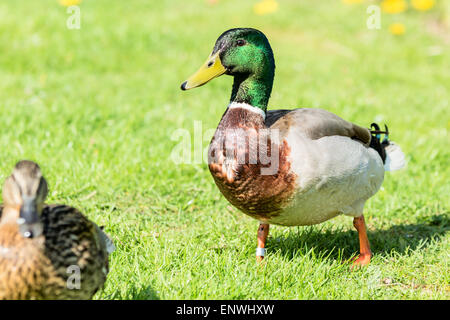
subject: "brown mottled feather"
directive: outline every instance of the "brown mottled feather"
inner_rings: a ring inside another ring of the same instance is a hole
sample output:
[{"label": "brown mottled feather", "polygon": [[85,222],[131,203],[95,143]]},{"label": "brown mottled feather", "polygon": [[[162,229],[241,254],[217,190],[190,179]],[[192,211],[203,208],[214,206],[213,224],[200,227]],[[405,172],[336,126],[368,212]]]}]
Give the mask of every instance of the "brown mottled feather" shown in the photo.
[{"label": "brown mottled feather", "polygon": [[[63,205],[46,205],[43,210],[41,218],[44,228],[44,234],[36,238],[25,238],[21,236],[15,223],[7,223],[0,225],[0,299],[90,299],[104,284],[108,270],[108,255],[105,242],[102,237],[97,226],[74,208]],[[72,274],[67,269],[74,264],[80,268],[81,280],[80,289],[68,289],[67,280]]]}]

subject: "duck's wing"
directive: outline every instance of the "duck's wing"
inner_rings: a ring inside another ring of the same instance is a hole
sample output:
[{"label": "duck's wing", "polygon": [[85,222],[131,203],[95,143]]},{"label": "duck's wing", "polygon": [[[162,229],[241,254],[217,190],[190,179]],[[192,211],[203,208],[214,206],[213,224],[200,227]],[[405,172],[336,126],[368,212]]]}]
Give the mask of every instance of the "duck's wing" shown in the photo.
[{"label": "duck's wing", "polygon": [[66,272],[70,266],[78,266],[81,276],[81,290],[71,290],[77,291],[82,295],[81,299],[91,298],[94,293],[103,286],[109,269],[108,262],[109,253],[113,247],[112,241],[109,238],[97,225],[88,219],[79,211],[72,207],[64,205],[46,205],[43,210],[42,217],[44,229],[46,254],[52,262],[57,274],[64,279],[71,275]]},{"label": "duck's wing", "polygon": [[299,109],[288,110],[286,109],[280,109],[278,110],[269,110],[266,112],[266,116],[265,123],[267,127],[271,127],[277,120],[284,116],[288,113]]},{"label": "duck's wing", "polygon": [[370,130],[345,120],[334,114],[322,109],[302,108],[291,110],[278,110],[268,111],[266,117],[266,125],[271,128],[276,128],[285,134],[292,130],[302,133],[311,139],[315,140],[327,136],[345,136],[360,141],[368,147],[371,140],[371,135]]}]

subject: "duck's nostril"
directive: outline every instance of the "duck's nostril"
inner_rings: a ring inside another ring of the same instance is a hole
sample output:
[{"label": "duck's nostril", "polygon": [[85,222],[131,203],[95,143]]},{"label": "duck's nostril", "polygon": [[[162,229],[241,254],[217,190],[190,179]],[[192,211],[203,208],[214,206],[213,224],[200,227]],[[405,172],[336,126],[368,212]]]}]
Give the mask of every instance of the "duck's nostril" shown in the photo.
[{"label": "duck's nostril", "polygon": [[209,67],[211,67],[214,63],[214,61],[210,61],[207,65]]}]

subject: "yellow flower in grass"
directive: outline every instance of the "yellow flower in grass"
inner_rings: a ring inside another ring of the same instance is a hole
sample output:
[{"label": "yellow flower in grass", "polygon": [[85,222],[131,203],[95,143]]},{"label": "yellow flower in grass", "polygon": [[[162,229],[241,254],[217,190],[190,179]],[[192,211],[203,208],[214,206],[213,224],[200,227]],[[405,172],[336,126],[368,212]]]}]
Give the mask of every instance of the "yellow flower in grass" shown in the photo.
[{"label": "yellow flower in grass", "polygon": [[407,9],[407,4],[405,0],[383,0],[381,4],[382,11],[391,14],[395,14],[403,12]]},{"label": "yellow flower in grass", "polygon": [[343,2],[341,3],[352,5],[350,4],[355,4],[362,3],[362,0],[341,0]]},{"label": "yellow flower in grass", "polygon": [[394,23],[389,26],[389,31],[394,35],[403,35],[405,32],[405,26],[401,23]]},{"label": "yellow flower in grass", "polygon": [[417,10],[421,11],[425,11],[429,10],[434,7],[435,3],[435,0],[412,0],[411,3],[413,7]]},{"label": "yellow flower in grass", "polygon": [[255,4],[253,9],[256,15],[263,15],[272,13],[277,11],[278,9],[279,4],[278,3],[276,0],[263,0],[256,4]]},{"label": "yellow flower in grass", "polygon": [[59,0],[60,4],[64,6],[71,6],[80,4],[82,0]]}]

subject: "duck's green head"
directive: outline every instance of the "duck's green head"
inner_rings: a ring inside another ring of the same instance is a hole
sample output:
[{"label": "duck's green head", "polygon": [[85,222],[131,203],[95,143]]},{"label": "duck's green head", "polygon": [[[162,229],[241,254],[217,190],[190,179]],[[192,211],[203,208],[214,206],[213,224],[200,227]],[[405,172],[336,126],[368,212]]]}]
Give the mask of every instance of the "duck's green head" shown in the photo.
[{"label": "duck's green head", "polygon": [[181,90],[186,90],[198,87],[223,74],[232,75],[235,79],[231,100],[237,102],[244,102],[261,108],[265,110],[270,94],[273,82],[275,67],[273,53],[270,45],[266,37],[262,32],[255,29],[247,28],[236,28],[224,32],[217,40],[213,50],[207,60],[200,68],[200,69],[181,85]]}]

